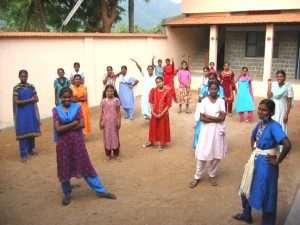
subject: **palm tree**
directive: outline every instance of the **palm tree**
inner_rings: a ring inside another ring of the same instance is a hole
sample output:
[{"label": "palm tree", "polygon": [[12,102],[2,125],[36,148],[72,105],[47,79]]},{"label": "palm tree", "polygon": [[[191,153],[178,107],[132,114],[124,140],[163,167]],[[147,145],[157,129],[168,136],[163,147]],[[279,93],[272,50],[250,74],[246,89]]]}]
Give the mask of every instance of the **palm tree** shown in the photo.
[{"label": "palm tree", "polygon": [[[129,25],[129,33],[134,33],[134,0],[129,0],[128,3],[128,9]],[[143,0],[147,3],[151,1],[149,0]]]}]

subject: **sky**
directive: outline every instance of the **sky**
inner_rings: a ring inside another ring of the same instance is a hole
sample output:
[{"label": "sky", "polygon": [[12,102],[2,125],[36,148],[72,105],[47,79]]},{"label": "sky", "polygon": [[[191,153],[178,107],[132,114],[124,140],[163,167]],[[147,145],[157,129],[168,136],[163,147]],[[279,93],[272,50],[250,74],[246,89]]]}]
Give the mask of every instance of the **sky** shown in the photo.
[{"label": "sky", "polygon": [[171,0],[172,2],[177,3],[181,3],[181,0]]}]

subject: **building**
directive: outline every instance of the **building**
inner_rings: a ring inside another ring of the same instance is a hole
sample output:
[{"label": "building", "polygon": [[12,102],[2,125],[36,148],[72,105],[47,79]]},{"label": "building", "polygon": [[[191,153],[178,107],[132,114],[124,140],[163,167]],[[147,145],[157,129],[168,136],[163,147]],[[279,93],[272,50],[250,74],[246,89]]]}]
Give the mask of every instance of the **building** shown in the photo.
[{"label": "building", "polygon": [[[296,79],[300,79],[300,1],[292,0],[280,1],[282,0],[258,0],[248,1],[244,0],[238,1],[231,0],[225,1],[213,0],[209,1],[187,0],[182,0],[182,16],[171,18],[164,21],[167,35],[179,35],[182,42],[197,48],[187,53],[190,64],[194,71],[201,70],[203,66],[212,61],[216,63],[218,69],[222,69],[224,61],[230,62],[232,70],[238,75],[241,70],[242,66],[247,66],[252,76],[258,81],[266,82],[270,77],[274,77],[277,70],[282,68],[286,71],[288,80],[297,83]],[[198,44],[193,43],[196,35]]]}]

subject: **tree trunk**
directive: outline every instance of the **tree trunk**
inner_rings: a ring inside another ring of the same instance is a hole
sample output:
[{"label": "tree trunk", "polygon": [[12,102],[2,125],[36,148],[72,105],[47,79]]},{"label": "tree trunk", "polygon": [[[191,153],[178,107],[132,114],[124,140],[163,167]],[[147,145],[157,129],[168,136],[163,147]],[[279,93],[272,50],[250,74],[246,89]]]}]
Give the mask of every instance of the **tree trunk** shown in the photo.
[{"label": "tree trunk", "polygon": [[37,12],[39,16],[39,20],[41,28],[43,32],[47,32],[46,23],[45,15],[43,6],[41,1],[43,0],[35,0],[35,4]]},{"label": "tree trunk", "polygon": [[128,3],[128,9],[129,25],[129,33],[134,33],[134,0],[129,0]]},{"label": "tree trunk", "polygon": [[[102,31],[104,33],[111,33],[111,29],[113,22],[114,22],[117,15],[117,9],[118,1],[111,1],[108,3],[104,0],[100,0],[101,17],[103,22]],[[106,4],[110,4],[110,6],[108,8]],[[111,11],[108,14],[108,9]]]}]

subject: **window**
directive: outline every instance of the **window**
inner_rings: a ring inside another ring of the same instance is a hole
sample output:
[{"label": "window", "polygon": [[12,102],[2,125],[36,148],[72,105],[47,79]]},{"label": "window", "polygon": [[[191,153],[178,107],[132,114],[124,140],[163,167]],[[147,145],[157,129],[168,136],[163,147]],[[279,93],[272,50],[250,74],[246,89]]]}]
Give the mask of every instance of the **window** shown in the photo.
[{"label": "window", "polygon": [[[246,57],[264,57],[265,45],[265,32],[260,32],[250,31],[252,32],[247,32],[246,43]],[[279,33],[275,31],[274,36],[273,54],[273,58],[278,58],[279,42]]]}]

